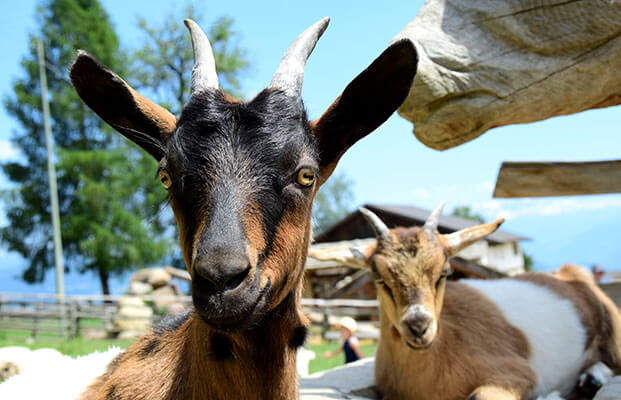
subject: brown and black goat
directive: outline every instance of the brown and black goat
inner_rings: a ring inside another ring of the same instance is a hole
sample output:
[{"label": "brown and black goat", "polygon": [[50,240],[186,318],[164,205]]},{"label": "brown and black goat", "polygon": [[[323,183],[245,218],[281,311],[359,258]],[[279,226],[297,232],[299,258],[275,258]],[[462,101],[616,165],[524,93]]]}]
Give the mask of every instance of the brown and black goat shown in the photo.
[{"label": "brown and black goat", "polygon": [[390,230],[371,210],[360,210],[376,232],[377,240],[365,248],[353,249],[345,247],[311,251],[308,255],[323,260],[330,260],[371,269],[376,281],[381,313],[381,336],[376,355],[375,384],[386,400],[509,400],[534,399],[543,396],[548,399],[578,398],[584,386],[577,385],[581,373],[585,371],[594,375],[598,371],[621,373],[621,323],[615,306],[579,267],[564,265],[555,276],[541,273],[532,273],[499,280],[463,280],[459,282],[447,282],[446,278],[450,270],[448,258],[496,230],[503,219],[444,235],[438,233],[437,228],[441,205],[430,216],[424,227],[397,228]]},{"label": "brown and black goat", "polygon": [[299,308],[303,270],[311,232],[312,199],[348,148],[382,124],[401,104],[408,92],[416,70],[417,58],[413,44],[405,39],[391,44],[367,69],[357,76],[318,120],[309,121],[300,97],[306,61],[329,22],[327,17],[303,31],[286,52],[268,88],[246,103],[230,98],[219,89],[213,54],[206,36],[194,21],[185,20],[192,39],[195,62],[192,72],[191,96],[178,118],[137,93],[133,88],[87,53],[81,51],[71,69],[71,79],[81,99],[104,120],[159,161],[159,175],[168,195],[180,232],[180,243],[190,276],[194,309],[187,314],[154,329],[111,363],[108,369],[81,397],[88,400],[297,399],[296,350],[304,341],[307,323]]}]

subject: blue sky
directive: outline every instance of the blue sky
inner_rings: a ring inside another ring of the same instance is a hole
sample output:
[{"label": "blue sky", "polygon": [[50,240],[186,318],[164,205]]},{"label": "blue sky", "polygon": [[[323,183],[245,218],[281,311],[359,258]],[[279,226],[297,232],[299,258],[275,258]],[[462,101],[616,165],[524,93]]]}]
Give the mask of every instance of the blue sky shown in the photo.
[{"label": "blue sky", "polygon": [[[533,256],[538,267],[548,269],[566,262],[589,264],[599,262],[606,268],[621,268],[621,255],[616,232],[621,220],[621,195],[604,195],[541,199],[491,199],[494,184],[501,161],[569,161],[619,159],[619,137],[621,122],[621,108],[613,107],[535,123],[494,129],[474,141],[451,150],[440,152],[424,147],[412,134],[412,124],[396,115],[374,133],[360,142],[344,156],[337,169],[353,179],[356,204],[368,202],[410,204],[431,208],[442,199],[447,200],[447,211],[458,205],[469,205],[487,218],[508,217],[503,229],[533,238],[523,245]],[[252,68],[242,81],[246,97],[251,97],[268,84],[285,49],[302,30],[323,16],[331,16],[331,23],[307,64],[303,94],[304,101],[312,117],[318,117],[338,95],[350,80],[367,66],[414,16],[424,2],[328,1],[298,2],[282,0],[278,1],[194,2],[204,10],[208,22],[225,13],[235,19],[234,27],[240,34],[240,45],[248,49]],[[0,37],[3,59],[0,65],[0,94],[9,93],[12,79],[20,74],[19,60],[27,50],[27,34],[35,29],[35,0],[4,3],[0,19]],[[159,24],[166,12],[185,3],[173,1],[137,0],[104,0],[103,5],[109,13],[125,49],[140,44],[140,35],[136,27],[137,15]],[[0,113],[0,159],[17,156],[18,151],[6,142],[17,125],[2,109]],[[16,265],[20,259],[6,254],[0,269]],[[0,186],[6,187],[5,179],[0,177]]]}]

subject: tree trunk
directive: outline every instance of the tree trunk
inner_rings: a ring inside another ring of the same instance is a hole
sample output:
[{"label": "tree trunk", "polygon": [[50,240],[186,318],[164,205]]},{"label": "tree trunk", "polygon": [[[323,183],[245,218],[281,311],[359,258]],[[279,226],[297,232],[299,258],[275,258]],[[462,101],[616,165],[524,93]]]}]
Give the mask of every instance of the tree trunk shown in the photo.
[{"label": "tree trunk", "polygon": [[109,272],[103,268],[99,266],[99,276],[101,284],[102,289],[102,293],[105,295],[109,295],[110,293],[109,282]]}]

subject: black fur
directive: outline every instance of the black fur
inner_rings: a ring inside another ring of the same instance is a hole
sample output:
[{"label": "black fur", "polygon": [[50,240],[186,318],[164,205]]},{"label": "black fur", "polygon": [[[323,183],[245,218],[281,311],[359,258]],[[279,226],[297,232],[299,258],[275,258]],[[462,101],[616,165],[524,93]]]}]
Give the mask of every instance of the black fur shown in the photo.
[{"label": "black fur", "polygon": [[137,355],[142,359],[144,359],[157,353],[160,349],[159,344],[160,346],[160,340],[158,336],[151,335],[153,336],[145,336],[142,340],[142,346]]},{"label": "black fur", "polygon": [[235,359],[235,355],[230,340],[224,335],[219,334],[215,334],[211,336],[210,346],[211,344],[211,356],[215,359],[221,361],[230,361]]},{"label": "black fur", "polygon": [[291,338],[289,342],[289,346],[294,349],[296,349],[303,346],[306,340],[308,333],[308,328],[304,326],[302,326],[294,328],[292,337]]},{"label": "black fur", "polygon": [[181,313],[165,317],[153,326],[152,333],[155,337],[161,336],[166,333],[170,333],[175,331],[178,329],[187,321],[194,310],[193,308],[189,308],[189,309]]},{"label": "black fur", "polygon": [[111,385],[106,396],[106,400],[122,400],[120,395],[117,393],[117,389],[116,385]]}]

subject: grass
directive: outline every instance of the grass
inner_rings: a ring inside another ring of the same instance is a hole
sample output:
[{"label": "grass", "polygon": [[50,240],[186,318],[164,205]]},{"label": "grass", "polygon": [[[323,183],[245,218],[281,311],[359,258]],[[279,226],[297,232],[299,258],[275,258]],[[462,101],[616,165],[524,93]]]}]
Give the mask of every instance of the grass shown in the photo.
[{"label": "grass", "polygon": [[[315,352],[315,359],[310,361],[309,366],[309,372],[312,373],[333,368],[339,366],[344,365],[344,356],[343,352],[331,358],[325,358],[323,354],[327,351],[333,351],[341,346],[341,342],[321,342],[312,344],[312,341],[304,347]],[[376,348],[376,343],[369,341],[361,341],[361,349],[363,354],[367,357],[373,356]]]},{"label": "grass", "polygon": [[[41,333],[37,339],[32,342],[30,332],[26,331],[8,331],[0,330],[0,347],[13,346],[24,346],[31,349],[48,348],[56,349],[62,353],[73,357],[88,354],[94,351],[103,351],[112,346],[117,346],[125,349],[135,341],[132,340],[102,339],[88,339],[80,337],[66,340],[57,335]],[[315,359],[310,361],[309,368],[309,372],[311,373],[333,368],[344,364],[344,356],[342,353],[328,359],[323,356],[326,351],[333,351],[339,347],[341,343],[331,342],[326,342],[319,339],[312,339],[306,344],[306,348],[315,352]],[[362,341],[361,346],[362,351],[365,356],[373,356],[376,346],[375,342]]]}]

